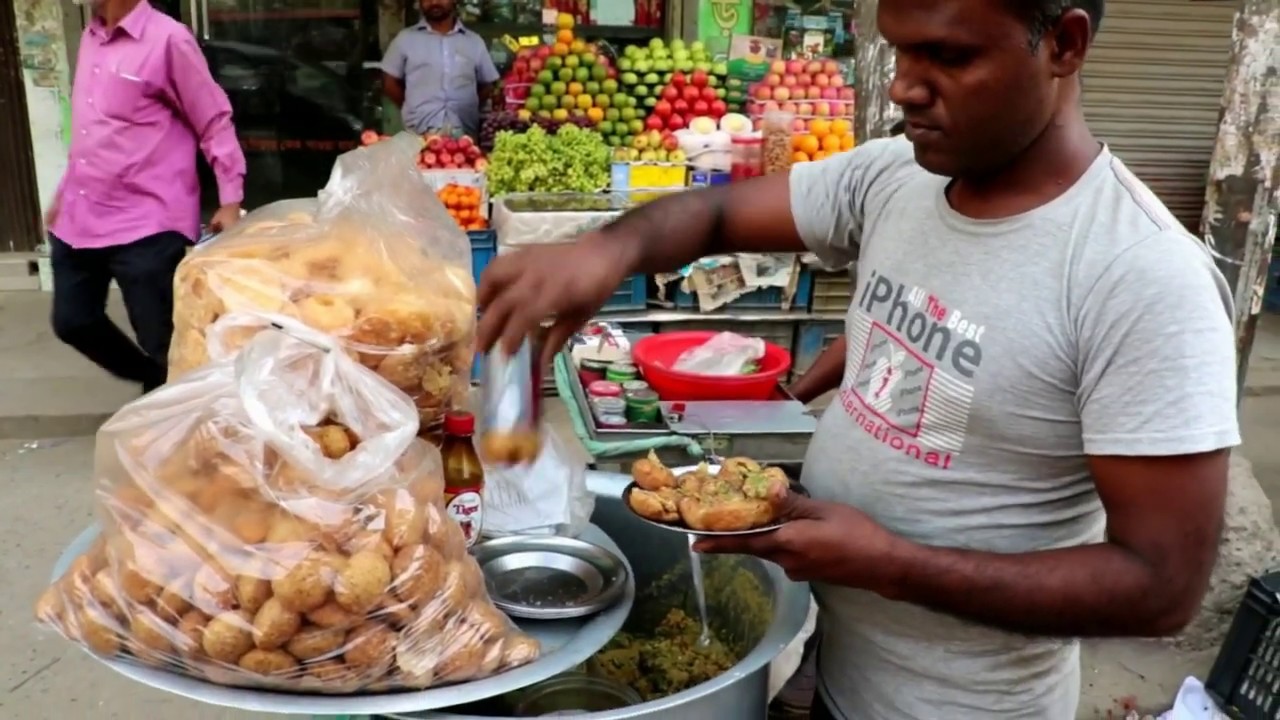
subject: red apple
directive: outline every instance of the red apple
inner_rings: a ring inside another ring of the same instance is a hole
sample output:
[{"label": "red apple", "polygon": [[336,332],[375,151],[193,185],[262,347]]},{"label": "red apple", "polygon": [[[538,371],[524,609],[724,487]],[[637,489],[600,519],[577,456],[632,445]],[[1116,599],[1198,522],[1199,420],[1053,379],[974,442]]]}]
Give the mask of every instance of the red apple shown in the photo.
[{"label": "red apple", "polygon": [[822,72],[829,76],[835,76],[840,74],[840,69],[839,65],[836,61],[828,59],[822,62]]},{"label": "red apple", "polygon": [[679,148],[679,141],[672,135],[670,130],[663,130],[662,148],[669,151],[673,151]]},{"label": "red apple", "polygon": [[447,162],[441,165],[441,169],[450,170],[458,169],[454,163],[450,162]]},{"label": "red apple", "polygon": [[797,117],[793,122],[792,127],[793,133],[807,133],[807,125],[805,120]]},{"label": "red apple", "polygon": [[716,89],[709,87],[703,87],[702,92],[701,99],[709,103],[714,102],[717,98]]},{"label": "red apple", "polygon": [[692,74],[690,81],[693,86],[700,88],[706,87],[708,84],[708,74],[702,70],[695,70]]},{"label": "red apple", "polygon": [[686,83],[686,77],[684,73],[680,71],[673,73],[670,83],[673,86],[677,88],[682,88]]},{"label": "red apple", "polygon": [[843,77],[839,75],[834,75],[829,77],[829,86],[838,88],[845,86],[845,82]]},{"label": "red apple", "polygon": [[781,60],[777,60],[772,62],[769,68],[769,72],[779,75],[785,74],[787,71],[787,63]]},{"label": "red apple", "polygon": [[780,107],[781,111],[793,114],[797,114],[798,109],[796,104],[791,102],[784,102]]},{"label": "red apple", "polygon": [[810,116],[815,114],[815,106],[809,103],[799,103],[797,106],[797,113],[803,116]]},{"label": "red apple", "polygon": [[716,99],[710,103],[710,112],[712,116],[718,119],[724,116],[728,111],[727,104],[722,100]]},{"label": "red apple", "polygon": [[830,85],[830,78],[826,75],[819,74],[813,77],[813,85],[824,88]]},{"label": "red apple", "polygon": [[436,154],[429,152],[423,152],[420,157],[421,163],[427,167],[434,167],[438,161]]},{"label": "red apple", "polygon": [[793,96],[790,88],[783,86],[774,89],[773,94],[773,99],[780,101],[787,101]]},{"label": "red apple", "polygon": [[538,74],[545,66],[545,60],[541,57],[535,57],[529,60],[529,72],[534,75]]},{"label": "red apple", "polygon": [[782,86],[787,87],[796,87],[798,83],[797,76],[789,74],[782,77]]},{"label": "red apple", "polygon": [[444,151],[445,143],[443,139],[434,135],[427,138],[426,146],[428,150],[434,153],[440,153]]},{"label": "red apple", "polygon": [[779,103],[772,100],[769,101],[764,103],[763,108],[763,112],[777,111],[781,109]]},{"label": "red apple", "polygon": [[682,98],[672,102],[673,112],[673,116],[678,115],[682,116],[688,114],[690,109],[688,102]]},{"label": "red apple", "polygon": [[825,102],[819,102],[814,104],[814,114],[821,117],[829,116],[831,113],[831,107],[829,103]]},{"label": "red apple", "polygon": [[807,87],[812,85],[812,78],[806,74],[796,75],[797,84],[798,87]]},{"label": "red apple", "polygon": [[465,151],[469,148],[474,146],[474,141],[468,136],[464,135],[457,140],[459,148],[464,151]]},{"label": "red apple", "polygon": [[444,144],[444,152],[451,155],[459,151],[459,146],[457,141],[453,139],[447,139]]},{"label": "red apple", "polygon": [[665,99],[657,102],[652,110],[653,114],[661,118],[666,118],[671,116],[673,112],[672,103]]},{"label": "red apple", "polygon": [[365,130],[360,137],[362,145],[371,145],[379,141],[379,134],[373,130]]},{"label": "red apple", "polygon": [[687,124],[683,116],[679,114],[673,114],[671,117],[667,118],[667,128],[673,131],[685,128]]},{"label": "red apple", "polygon": [[661,96],[665,101],[673,102],[681,96],[680,90],[678,88],[673,79],[672,84],[669,85],[662,90]]},{"label": "red apple", "polygon": [[536,57],[544,59],[550,56],[552,52],[552,47],[545,45],[541,45],[536,49],[535,53]]},{"label": "red apple", "polygon": [[607,67],[607,79],[617,79],[618,75],[618,70],[614,67]]},{"label": "red apple", "polygon": [[485,171],[487,168],[487,159],[483,158],[478,158],[473,164],[474,169],[481,172]]},{"label": "red apple", "polygon": [[452,157],[453,163],[458,166],[462,166],[466,164],[467,159],[465,155],[459,152],[455,152]]},{"label": "red apple", "polygon": [[474,145],[470,145],[465,149],[464,153],[469,160],[475,160],[482,156],[480,148]]},{"label": "red apple", "polygon": [[656,114],[652,114],[644,121],[645,128],[649,130],[661,130],[664,126],[664,119]]},{"label": "red apple", "polygon": [[682,96],[685,101],[691,104],[701,98],[701,91],[698,87],[691,85],[686,85],[683,89]]},{"label": "red apple", "polygon": [[823,88],[821,96],[823,99],[832,100],[838,99],[839,95],[839,90],[833,87]]},{"label": "red apple", "polygon": [[810,86],[804,89],[804,96],[809,99],[818,99],[822,97],[823,88],[816,86]]},{"label": "red apple", "polygon": [[804,72],[808,74],[813,75],[823,72],[823,63],[815,60],[805,64],[804,68]]},{"label": "red apple", "polygon": [[839,99],[851,101],[854,100],[854,89],[850,87],[840,87],[838,92]]},{"label": "red apple", "polygon": [[692,104],[692,111],[695,116],[705,116],[710,114],[710,105],[705,101],[700,99]]},{"label": "red apple", "polygon": [[763,81],[765,85],[772,86],[778,86],[782,84],[782,75],[775,73],[771,73],[766,75]]},{"label": "red apple", "polygon": [[763,101],[772,99],[773,90],[769,85],[761,84],[756,86],[753,94],[756,99]]},{"label": "red apple", "polygon": [[805,71],[805,62],[802,60],[791,60],[786,63],[786,73],[791,74],[798,74]]}]

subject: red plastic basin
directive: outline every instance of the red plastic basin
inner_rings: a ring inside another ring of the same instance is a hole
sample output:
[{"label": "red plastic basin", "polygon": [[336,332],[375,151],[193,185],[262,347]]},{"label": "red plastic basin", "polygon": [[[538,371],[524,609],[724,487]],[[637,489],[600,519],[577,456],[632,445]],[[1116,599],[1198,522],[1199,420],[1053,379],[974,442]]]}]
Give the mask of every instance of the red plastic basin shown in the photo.
[{"label": "red plastic basin", "polygon": [[701,375],[676,371],[672,369],[680,355],[690,348],[703,344],[716,335],[717,331],[681,331],[646,336],[635,343],[632,349],[632,358],[646,380],[664,401],[742,400],[770,400],[781,377],[790,369],[792,361],[790,351],[765,341],[765,356],[759,360],[759,371],[752,374],[722,377]]}]

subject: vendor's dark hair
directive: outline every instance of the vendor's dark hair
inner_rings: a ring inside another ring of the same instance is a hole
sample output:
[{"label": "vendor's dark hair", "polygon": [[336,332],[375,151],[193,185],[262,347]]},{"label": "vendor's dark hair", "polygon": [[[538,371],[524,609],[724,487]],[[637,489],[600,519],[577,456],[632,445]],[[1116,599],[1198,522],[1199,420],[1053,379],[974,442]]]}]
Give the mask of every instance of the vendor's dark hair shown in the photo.
[{"label": "vendor's dark hair", "polygon": [[1044,34],[1050,30],[1067,11],[1077,9],[1085,11],[1090,18],[1092,32],[1096,35],[1103,18],[1105,7],[1105,0],[1006,0],[1015,13],[1024,19],[1028,26],[1031,48],[1037,47]]}]

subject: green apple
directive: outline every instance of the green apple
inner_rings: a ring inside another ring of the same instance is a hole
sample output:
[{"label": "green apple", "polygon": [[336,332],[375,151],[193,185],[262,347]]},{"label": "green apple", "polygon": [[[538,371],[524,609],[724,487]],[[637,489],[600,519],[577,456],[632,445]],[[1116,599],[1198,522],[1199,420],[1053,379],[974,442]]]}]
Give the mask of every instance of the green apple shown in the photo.
[{"label": "green apple", "polygon": [[617,93],[619,86],[617,80],[610,78],[601,81],[601,87],[603,92],[611,95]]},{"label": "green apple", "polygon": [[629,106],[629,99],[627,95],[619,92],[612,95],[612,107],[625,108]]},{"label": "green apple", "polygon": [[562,81],[551,82],[549,89],[550,95],[557,96],[562,96],[566,94],[567,90],[566,82]]},{"label": "green apple", "polygon": [[620,119],[627,122],[633,121],[637,117],[637,113],[634,108],[626,107],[621,110]]},{"label": "green apple", "polygon": [[650,92],[648,87],[644,85],[638,85],[632,88],[632,94],[634,98],[644,98],[649,96]]},{"label": "green apple", "polygon": [[607,78],[608,69],[601,65],[596,65],[591,68],[591,76],[594,81],[605,81]]},{"label": "green apple", "polygon": [[597,61],[597,57],[591,53],[584,53],[579,56],[581,65],[591,67],[595,65]]},{"label": "green apple", "polygon": [[555,79],[553,71],[545,69],[537,73],[536,80],[539,84],[547,85],[553,82]]},{"label": "green apple", "polygon": [[[618,59],[617,66],[619,72],[630,72],[633,68],[633,61],[630,55]],[[632,48],[626,48],[629,50]]]},{"label": "green apple", "polygon": [[644,132],[644,121],[638,118],[636,118],[629,121],[628,126],[630,131],[634,134],[639,134]]},{"label": "green apple", "polygon": [[728,74],[727,64],[723,62],[717,62],[713,64],[711,72],[716,75],[724,76]]},{"label": "green apple", "polygon": [[563,62],[564,67],[571,68],[577,68],[580,64],[580,58],[576,55],[569,55],[564,57]]},{"label": "green apple", "polygon": [[614,129],[614,124],[610,121],[606,120],[602,120],[597,126],[598,131],[603,135],[607,136],[612,134]]},{"label": "green apple", "polygon": [[535,84],[530,87],[529,94],[530,97],[537,98],[541,97],[547,94],[547,89],[545,85],[541,84]]},{"label": "green apple", "polygon": [[584,81],[584,93],[594,96],[600,93],[600,86],[599,82],[592,80]]},{"label": "green apple", "polygon": [[593,102],[594,106],[603,109],[610,109],[610,100],[609,96],[601,93],[598,93],[593,96]]},{"label": "green apple", "polygon": [[656,104],[659,98],[652,96],[648,96],[643,99],[642,104],[645,108],[652,109]]},{"label": "green apple", "polygon": [[714,88],[719,86],[720,82],[719,78],[714,75],[708,75],[707,80],[708,86]]},{"label": "green apple", "polygon": [[571,68],[561,68],[557,74],[559,80],[566,83],[574,81],[575,77],[575,70]]},{"label": "green apple", "polygon": [[621,82],[625,85],[634,85],[640,80],[635,72],[625,72],[620,75]]},{"label": "green apple", "polygon": [[566,110],[576,108],[576,97],[568,95],[560,96],[560,107]]},{"label": "green apple", "polygon": [[560,69],[563,65],[563,58],[554,55],[546,57],[544,64],[544,68],[554,71]]},{"label": "green apple", "polygon": [[665,41],[660,37],[653,37],[648,44],[648,47],[652,50],[660,49],[665,47]]},{"label": "green apple", "polygon": [[524,109],[534,112],[540,110],[541,106],[540,98],[530,95],[526,100],[524,104]]},{"label": "green apple", "polygon": [[541,105],[544,110],[551,110],[559,107],[559,98],[554,95],[546,95],[541,100]]}]

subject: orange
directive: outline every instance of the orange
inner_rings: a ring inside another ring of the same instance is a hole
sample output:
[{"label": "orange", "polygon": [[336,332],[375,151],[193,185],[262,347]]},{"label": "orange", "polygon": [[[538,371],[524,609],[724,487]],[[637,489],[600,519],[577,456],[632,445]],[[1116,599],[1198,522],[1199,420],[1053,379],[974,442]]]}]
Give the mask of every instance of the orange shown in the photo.
[{"label": "orange", "polygon": [[793,134],[791,137],[791,141],[790,145],[792,150],[797,151],[800,149],[800,144],[805,135],[801,134]]},{"label": "orange", "polygon": [[853,130],[851,122],[847,119],[839,118],[830,121],[830,134],[843,135],[850,134]]},{"label": "orange", "polygon": [[821,118],[814,118],[809,123],[808,129],[809,133],[822,140],[831,133],[831,121]]},{"label": "orange", "polygon": [[838,152],[841,148],[841,141],[840,137],[833,135],[827,135],[821,138],[821,147],[823,151],[830,153]]},{"label": "orange", "polygon": [[815,161],[819,161],[829,157],[831,153],[824,151],[819,151],[813,155],[812,159]]},{"label": "orange", "polygon": [[845,134],[840,137],[841,150],[851,150],[855,145],[855,140],[853,134]]},{"label": "orange", "polygon": [[793,153],[792,160],[793,163],[798,163],[810,161],[810,157],[804,152],[798,152]]},{"label": "orange", "polygon": [[552,52],[555,55],[563,57],[569,54],[569,47],[567,43],[562,42],[558,42],[554,44]]},{"label": "orange", "polygon": [[814,153],[818,152],[821,146],[818,138],[812,135],[802,135],[798,143],[795,144],[795,149],[811,157]]},{"label": "orange", "polygon": [[571,29],[560,29],[556,35],[556,42],[566,44],[564,45],[569,45],[574,42],[574,35]]}]

